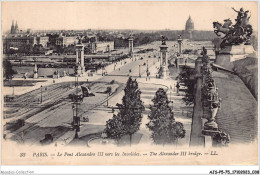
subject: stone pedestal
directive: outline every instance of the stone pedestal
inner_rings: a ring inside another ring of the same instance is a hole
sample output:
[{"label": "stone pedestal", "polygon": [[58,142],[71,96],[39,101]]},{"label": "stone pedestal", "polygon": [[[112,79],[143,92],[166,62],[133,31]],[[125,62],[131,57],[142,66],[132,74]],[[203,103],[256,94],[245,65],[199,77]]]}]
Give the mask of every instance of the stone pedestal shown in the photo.
[{"label": "stone pedestal", "polygon": [[246,56],[247,56],[254,53],[255,52],[253,46],[251,45],[234,45],[232,46],[227,46],[223,49],[219,51],[219,53],[216,57],[216,64],[217,64],[227,69],[232,71],[232,70],[234,67],[233,62],[238,60],[246,58]]},{"label": "stone pedestal", "polygon": [[159,78],[166,79],[169,75],[169,71],[168,67],[164,67],[166,66],[162,67],[161,77]]},{"label": "stone pedestal", "polygon": [[34,72],[33,77],[35,79],[39,78],[38,77],[38,73],[36,72]]}]

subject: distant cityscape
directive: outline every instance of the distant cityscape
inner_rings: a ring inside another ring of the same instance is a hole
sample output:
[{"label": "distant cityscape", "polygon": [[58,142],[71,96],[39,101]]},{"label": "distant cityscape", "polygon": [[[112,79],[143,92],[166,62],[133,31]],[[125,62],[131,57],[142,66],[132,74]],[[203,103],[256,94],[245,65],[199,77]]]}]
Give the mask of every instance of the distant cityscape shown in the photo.
[{"label": "distant cityscape", "polygon": [[103,53],[108,51],[108,46],[110,50],[128,47],[128,39],[130,34],[133,34],[135,38],[134,43],[135,46],[151,43],[151,42],[160,40],[161,35],[165,35],[168,40],[176,40],[178,35],[182,35],[185,39],[203,40],[207,41],[211,40],[216,37],[212,31],[198,31],[194,30],[194,23],[189,15],[188,21],[187,19],[185,26],[185,30],[181,31],[173,31],[169,30],[161,31],[156,31],[120,30],[93,30],[89,29],[80,31],[81,30],[39,31],[34,31],[30,29],[24,30],[19,29],[18,23],[13,21],[11,27],[10,32],[3,36],[3,54],[13,54],[17,53],[22,54],[45,54],[47,55],[52,53],[73,55],[76,51],[73,48],[80,37],[85,47],[84,54],[92,54]]}]

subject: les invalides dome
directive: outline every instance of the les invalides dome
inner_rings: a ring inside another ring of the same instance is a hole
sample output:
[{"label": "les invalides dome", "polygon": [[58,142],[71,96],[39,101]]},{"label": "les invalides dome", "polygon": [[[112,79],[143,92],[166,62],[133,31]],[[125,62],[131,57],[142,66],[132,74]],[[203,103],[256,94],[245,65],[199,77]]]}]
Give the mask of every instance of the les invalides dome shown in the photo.
[{"label": "les invalides dome", "polygon": [[190,15],[188,19],[186,22],[185,30],[187,31],[191,31],[194,30],[194,23],[191,18]]}]

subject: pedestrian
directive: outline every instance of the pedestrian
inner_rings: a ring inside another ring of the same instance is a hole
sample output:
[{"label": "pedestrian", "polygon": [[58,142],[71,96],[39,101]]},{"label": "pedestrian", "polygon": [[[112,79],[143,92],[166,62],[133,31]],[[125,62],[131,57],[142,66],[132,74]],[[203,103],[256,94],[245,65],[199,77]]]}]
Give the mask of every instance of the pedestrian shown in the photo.
[{"label": "pedestrian", "polygon": [[178,81],[176,85],[177,91],[178,96],[179,95],[179,91],[180,85]]},{"label": "pedestrian", "polygon": [[176,57],[175,61],[176,69],[178,65],[177,66],[178,62]]}]

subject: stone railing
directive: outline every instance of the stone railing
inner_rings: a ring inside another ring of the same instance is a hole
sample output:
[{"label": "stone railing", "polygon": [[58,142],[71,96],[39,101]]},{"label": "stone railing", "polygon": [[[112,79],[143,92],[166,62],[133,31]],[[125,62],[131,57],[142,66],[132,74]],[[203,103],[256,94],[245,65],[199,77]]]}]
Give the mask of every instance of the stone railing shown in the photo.
[{"label": "stone railing", "polygon": [[221,106],[221,98],[220,98],[218,93],[218,89],[214,80],[212,77],[212,72],[213,72],[209,58],[206,54],[204,54],[202,60],[202,64],[201,69],[202,79],[201,96],[203,113],[202,118],[206,119],[207,120],[204,124],[202,132],[203,135],[207,135],[212,137],[213,141],[213,145],[225,145],[229,143],[230,139],[229,135],[219,130],[218,125],[216,121],[216,116]]}]

